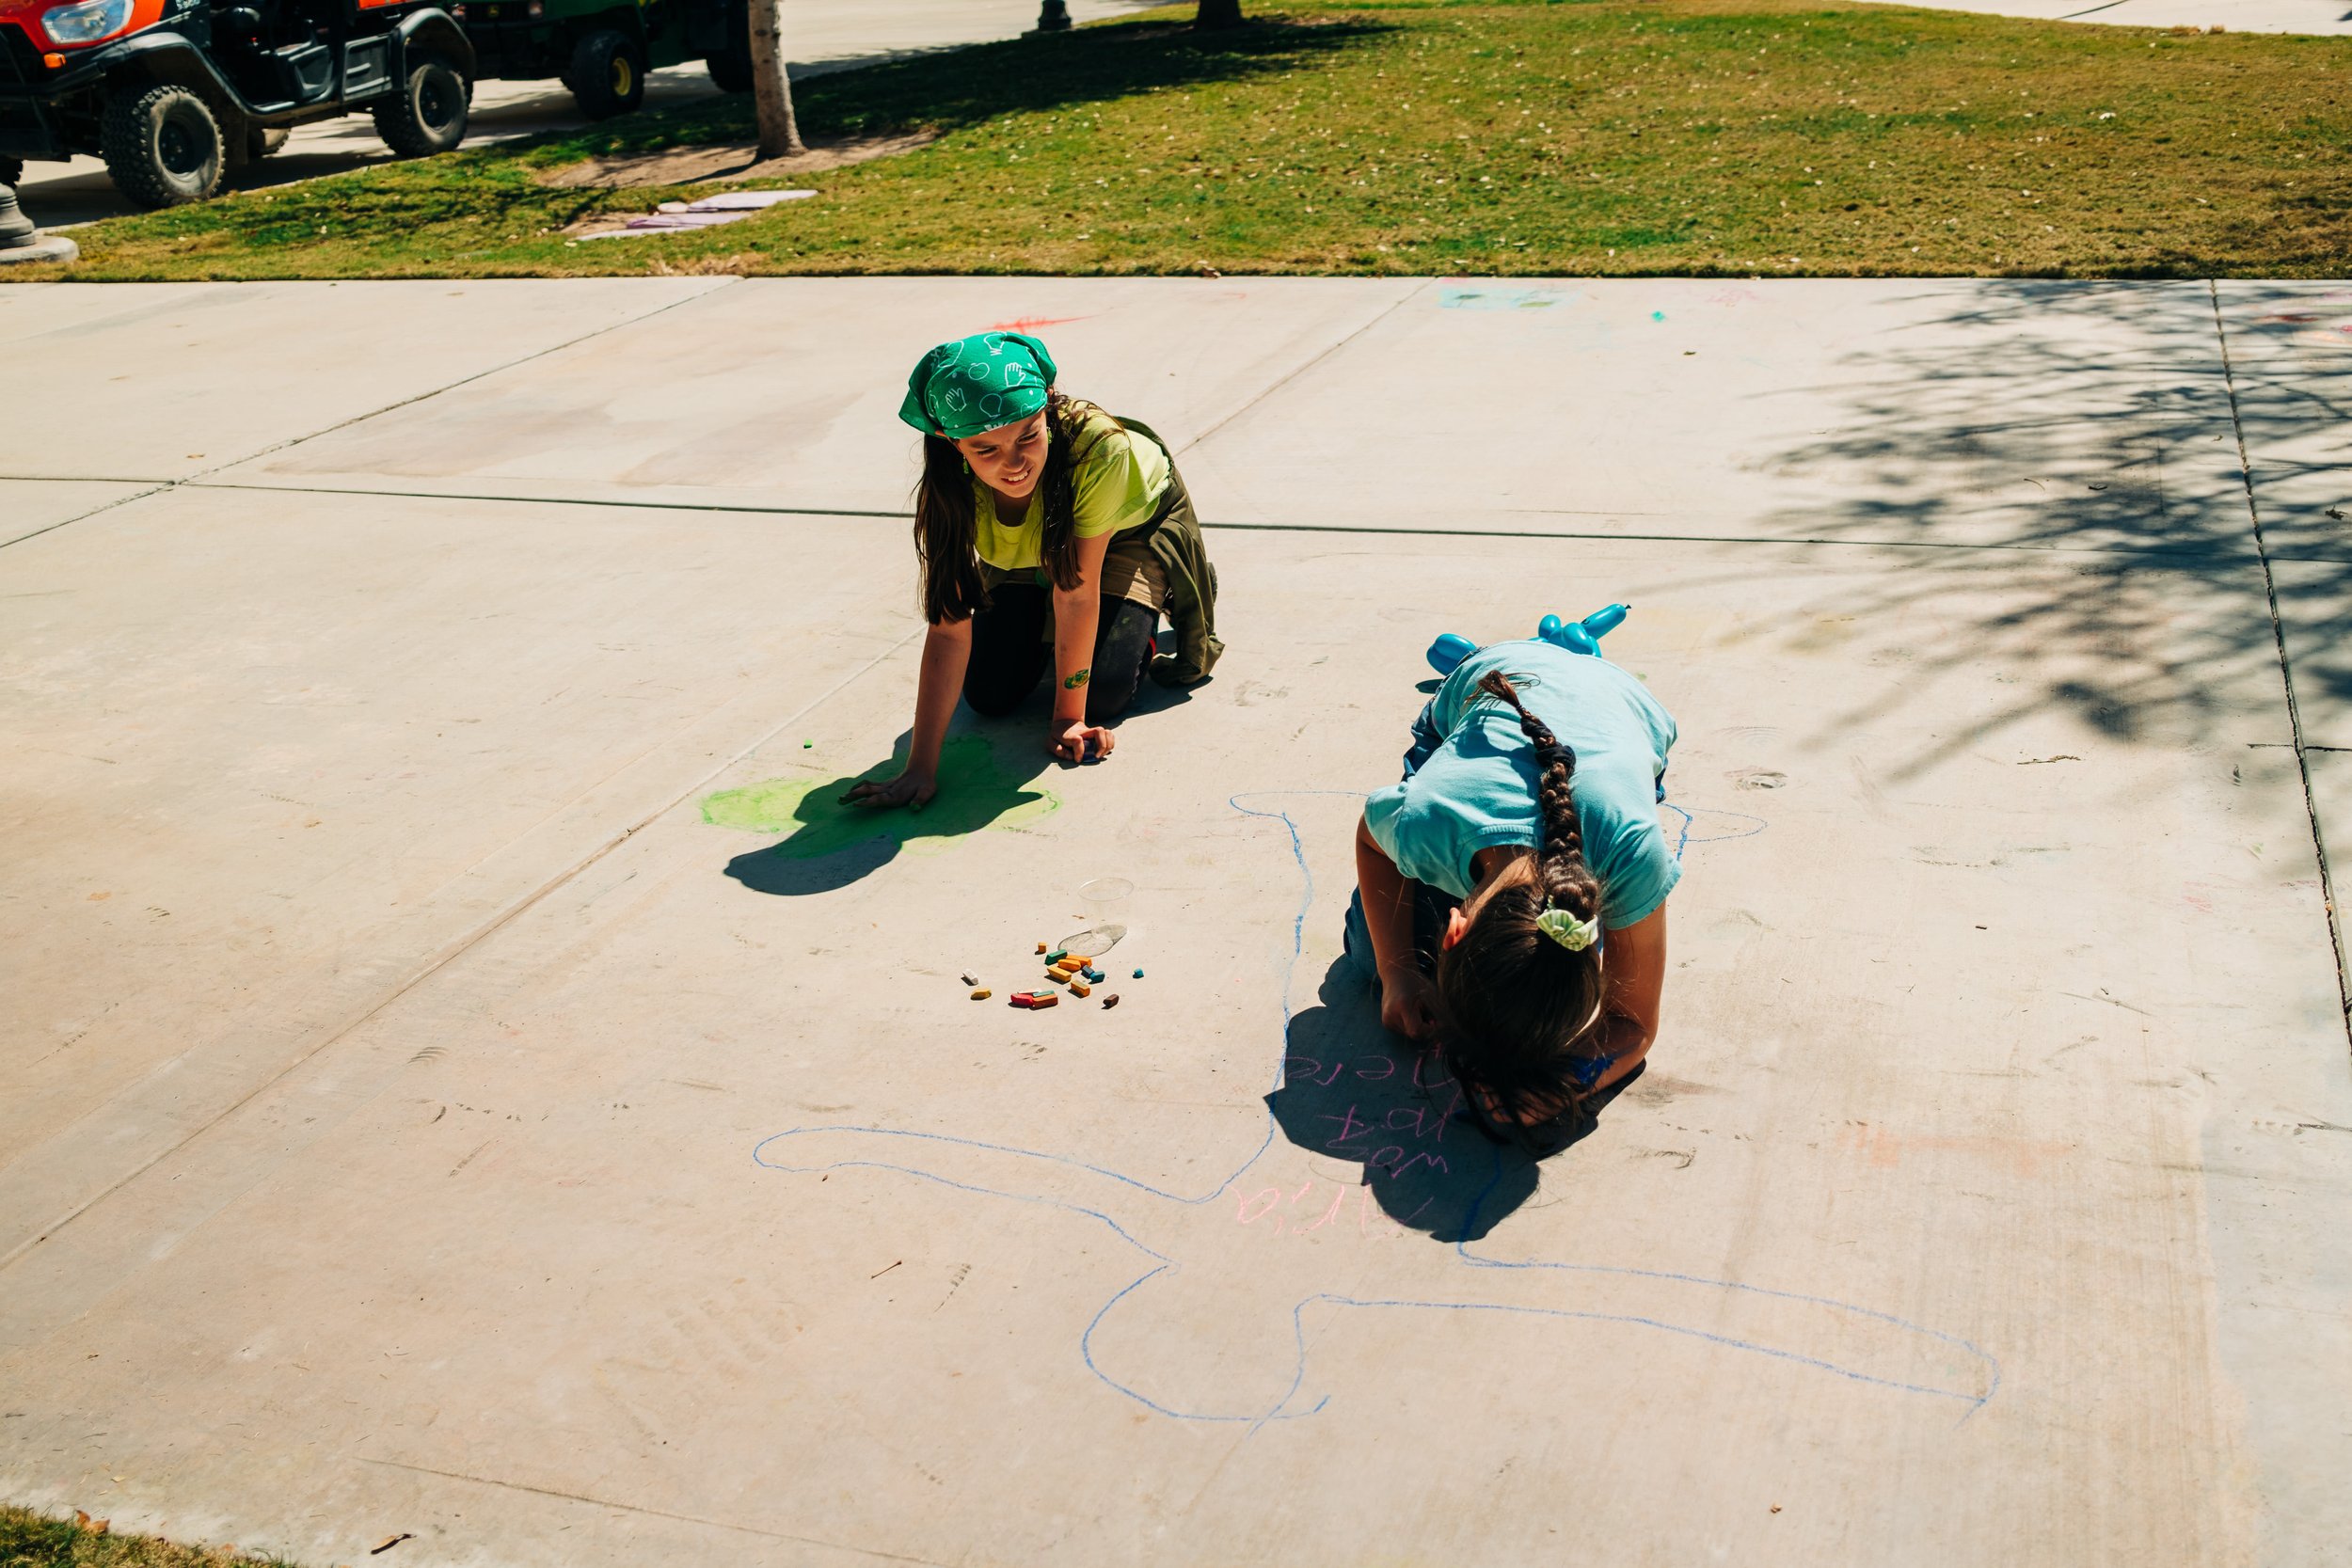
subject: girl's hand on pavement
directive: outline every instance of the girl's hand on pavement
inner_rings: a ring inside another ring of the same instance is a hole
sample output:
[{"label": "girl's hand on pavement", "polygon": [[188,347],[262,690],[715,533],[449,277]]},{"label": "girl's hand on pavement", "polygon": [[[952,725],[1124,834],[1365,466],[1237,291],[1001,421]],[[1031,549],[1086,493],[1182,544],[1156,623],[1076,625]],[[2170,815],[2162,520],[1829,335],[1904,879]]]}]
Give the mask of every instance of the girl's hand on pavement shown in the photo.
[{"label": "girl's hand on pavement", "polygon": [[1057,760],[1080,764],[1088,759],[1090,746],[1095,758],[1106,758],[1115,747],[1115,736],[1109,728],[1087,724],[1082,719],[1067,720],[1057,719],[1051,722],[1047,739],[1048,749]]},{"label": "girl's hand on pavement", "polygon": [[934,777],[908,770],[890,780],[864,780],[853,785],[842,799],[842,802],[872,808],[910,807],[918,809],[937,794]]},{"label": "girl's hand on pavement", "polygon": [[1438,1027],[1438,995],[1434,983],[1414,964],[1404,964],[1379,973],[1382,990],[1381,1021],[1384,1027],[1415,1041],[1428,1041],[1436,1037]]}]

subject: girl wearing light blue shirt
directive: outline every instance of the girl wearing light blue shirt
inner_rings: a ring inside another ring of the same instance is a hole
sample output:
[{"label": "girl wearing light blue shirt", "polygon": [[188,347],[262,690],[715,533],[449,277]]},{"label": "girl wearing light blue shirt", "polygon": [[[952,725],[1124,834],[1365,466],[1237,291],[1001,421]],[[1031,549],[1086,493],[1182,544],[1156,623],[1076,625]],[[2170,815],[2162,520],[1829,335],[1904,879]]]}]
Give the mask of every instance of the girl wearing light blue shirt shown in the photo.
[{"label": "girl wearing light blue shirt", "polygon": [[1491,1119],[1522,1128],[1576,1109],[1637,1070],[1655,1037],[1665,962],[1665,904],[1680,868],[1656,815],[1676,723],[1637,679],[1605,659],[1532,640],[1488,645],[1454,669],[1421,718],[1403,782],[1370,796],[1357,836],[1359,897],[1349,915],[1349,951],[1375,969],[1386,1026],[1438,1049],[1454,1079]]}]

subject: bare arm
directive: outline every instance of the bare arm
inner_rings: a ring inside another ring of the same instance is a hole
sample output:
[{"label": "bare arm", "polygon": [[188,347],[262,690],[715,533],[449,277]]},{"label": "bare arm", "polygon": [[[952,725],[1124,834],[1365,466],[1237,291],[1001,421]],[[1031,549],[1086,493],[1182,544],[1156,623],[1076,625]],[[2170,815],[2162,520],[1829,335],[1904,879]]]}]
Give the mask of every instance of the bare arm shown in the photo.
[{"label": "bare arm", "polygon": [[849,802],[873,806],[921,805],[936,793],[939,760],[946,734],[960,696],[972,645],[972,626],[968,619],[931,625],[926,635],[919,670],[916,707],[908,762],[894,780],[866,780],[853,786],[845,798]]},{"label": "bare arm", "polygon": [[1355,842],[1359,891],[1382,992],[1382,1024],[1417,1041],[1429,1039],[1437,1030],[1435,988],[1422,972],[1413,953],[1413,885],[1375,840],[1367,821],[1359,816]]},{"label": "bare arm", "polygon": [[1603,1052],[1616,1059],[1595,1085],[1602,1088],[1628,1076],[1644,1059],[1657,1034],[1667,951],[1666,906],[1662,905],[1634,925],[1606,932],[1604,942],[1605,977],[1599,1043]]},{"label": "bare arm", "polygon": [[1078,577],[1071,589],[1054,588],[1052,597],[1055,635],[1055,685],[1049,748],[1061,761],[1083,762],[1091,743],[1098,756],[1107,756],[1116,743],[1109,730],[1086,723],[1086,710],[1099,619],[1102,569],[1111,535],[1106,534],[1076,541]]}]

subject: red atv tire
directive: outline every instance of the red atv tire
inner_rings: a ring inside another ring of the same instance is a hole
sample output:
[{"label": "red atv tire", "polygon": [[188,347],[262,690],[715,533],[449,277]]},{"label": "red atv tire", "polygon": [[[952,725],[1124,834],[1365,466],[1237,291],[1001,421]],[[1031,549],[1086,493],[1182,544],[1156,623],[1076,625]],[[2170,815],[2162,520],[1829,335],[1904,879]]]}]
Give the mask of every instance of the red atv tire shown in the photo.
[{"label": "red atv tire", "polygon": [[134,203],[149,209],[161,209],[207,199],[221,190],[227,163],[225,143],[217,119],[200,96],[182,86],[161,85],[108,98],[101,120],[101,151],[114,184]]}]

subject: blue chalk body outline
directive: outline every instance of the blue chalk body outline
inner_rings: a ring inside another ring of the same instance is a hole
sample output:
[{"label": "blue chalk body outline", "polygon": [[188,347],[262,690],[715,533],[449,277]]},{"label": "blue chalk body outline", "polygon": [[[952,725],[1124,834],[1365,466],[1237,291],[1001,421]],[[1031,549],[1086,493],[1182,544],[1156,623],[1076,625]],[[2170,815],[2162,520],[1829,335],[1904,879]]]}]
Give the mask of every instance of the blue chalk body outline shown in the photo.
[{"label": "blue chalk body outline", "polygon": [[[920,1166],[876,1159],[837,1160],[816,1165],[793,1165],[769,1157],[769,1148],[787,1138],[832,1133],[978,1149],[1057,1165],[1108,1180],[1158,1201],[1193,1209],[1224,1196],[1272,1148],[1279,1129],[1270,1106],[1262,1141],[1234,1169],[1205,1193],[1189,1196],[1074,1157],[958,1135],[858,1125],[823,1125],[790,1129],[760,1140],[751,1156],[761,1168],[801,1173],[867,1167],[913,1176],[951,1189],[1057,1210],[1093,1219],[1153,1264],[1112,1294],[1091,1317],[1080,1337],[1081,1358],[1089,1372],[1108,1387],[1156,1414],[1182,1420],[1247,1424],[1253,1432],[1268,1422],[1311,1418],[1330,1404],[1328,1393],[1304,1411],[1286,1408],[1304,1384],[1307,1354],[1303,1313],[1320,1302],[1343,1307],[1498,1312],[1607,1323],[1656,1329],[1826,1371],[1853,1381],[1906,1393],[1961,1401],[1968,1405],[1963,1422],[1992,1399],[2001,1385],[1999,1361],[1969,1339],[1872,1308],[1803,1292],[1666,1271],[1536,1259],[1512,1260],[1481,1256],[1459,1240],[1452,1247],[1459,1264],[1474,1270],[1545,1271],[1647,1279],[1743,1292],[1850,1313],[1942,1342],[1977,1357],[1989,1378],[1981,1394],[1909,1383],[1867,1373],[1813,1355],[1651,1317],[1491,1301],[1444,1301],[1362,1297],[1314,1291],[1291,1307],[1295,1356],[1291,1384],[1272,1405],[1254,1414],[1179,1410],[1117,1379],[1098,1364],[1092,1350],[1096,1333],[1114,1309],[1154,1279],[1181,1269],[1179,1261],[1152,1247],[1103,1210],[1038,1193],[1016,1192],[960,1180]],[[1271,1090],[1282,1087],[1294,1014],[1291,992],[1314,897],[1314,880],[1298,825],[1287,810],[1260,809],[1244,801],[1311,798],[1365,798],[1359,790],[1246,791],[1228,800],[1240,815],[1281,822],[1302,883],[1280,983],[1281,1027]],[[1744,824],[1737,831],[1696,837],[1694,814],[1668,802],[1661,807],[1682,818],[1674,854],[1678,861],[1689,846],[1754,836],[1766,827],[1761,818],[1710,810]],[[1491,1179],[1471,1205],[1464,1232],[1504,1175],[1499,1148]]]}]

